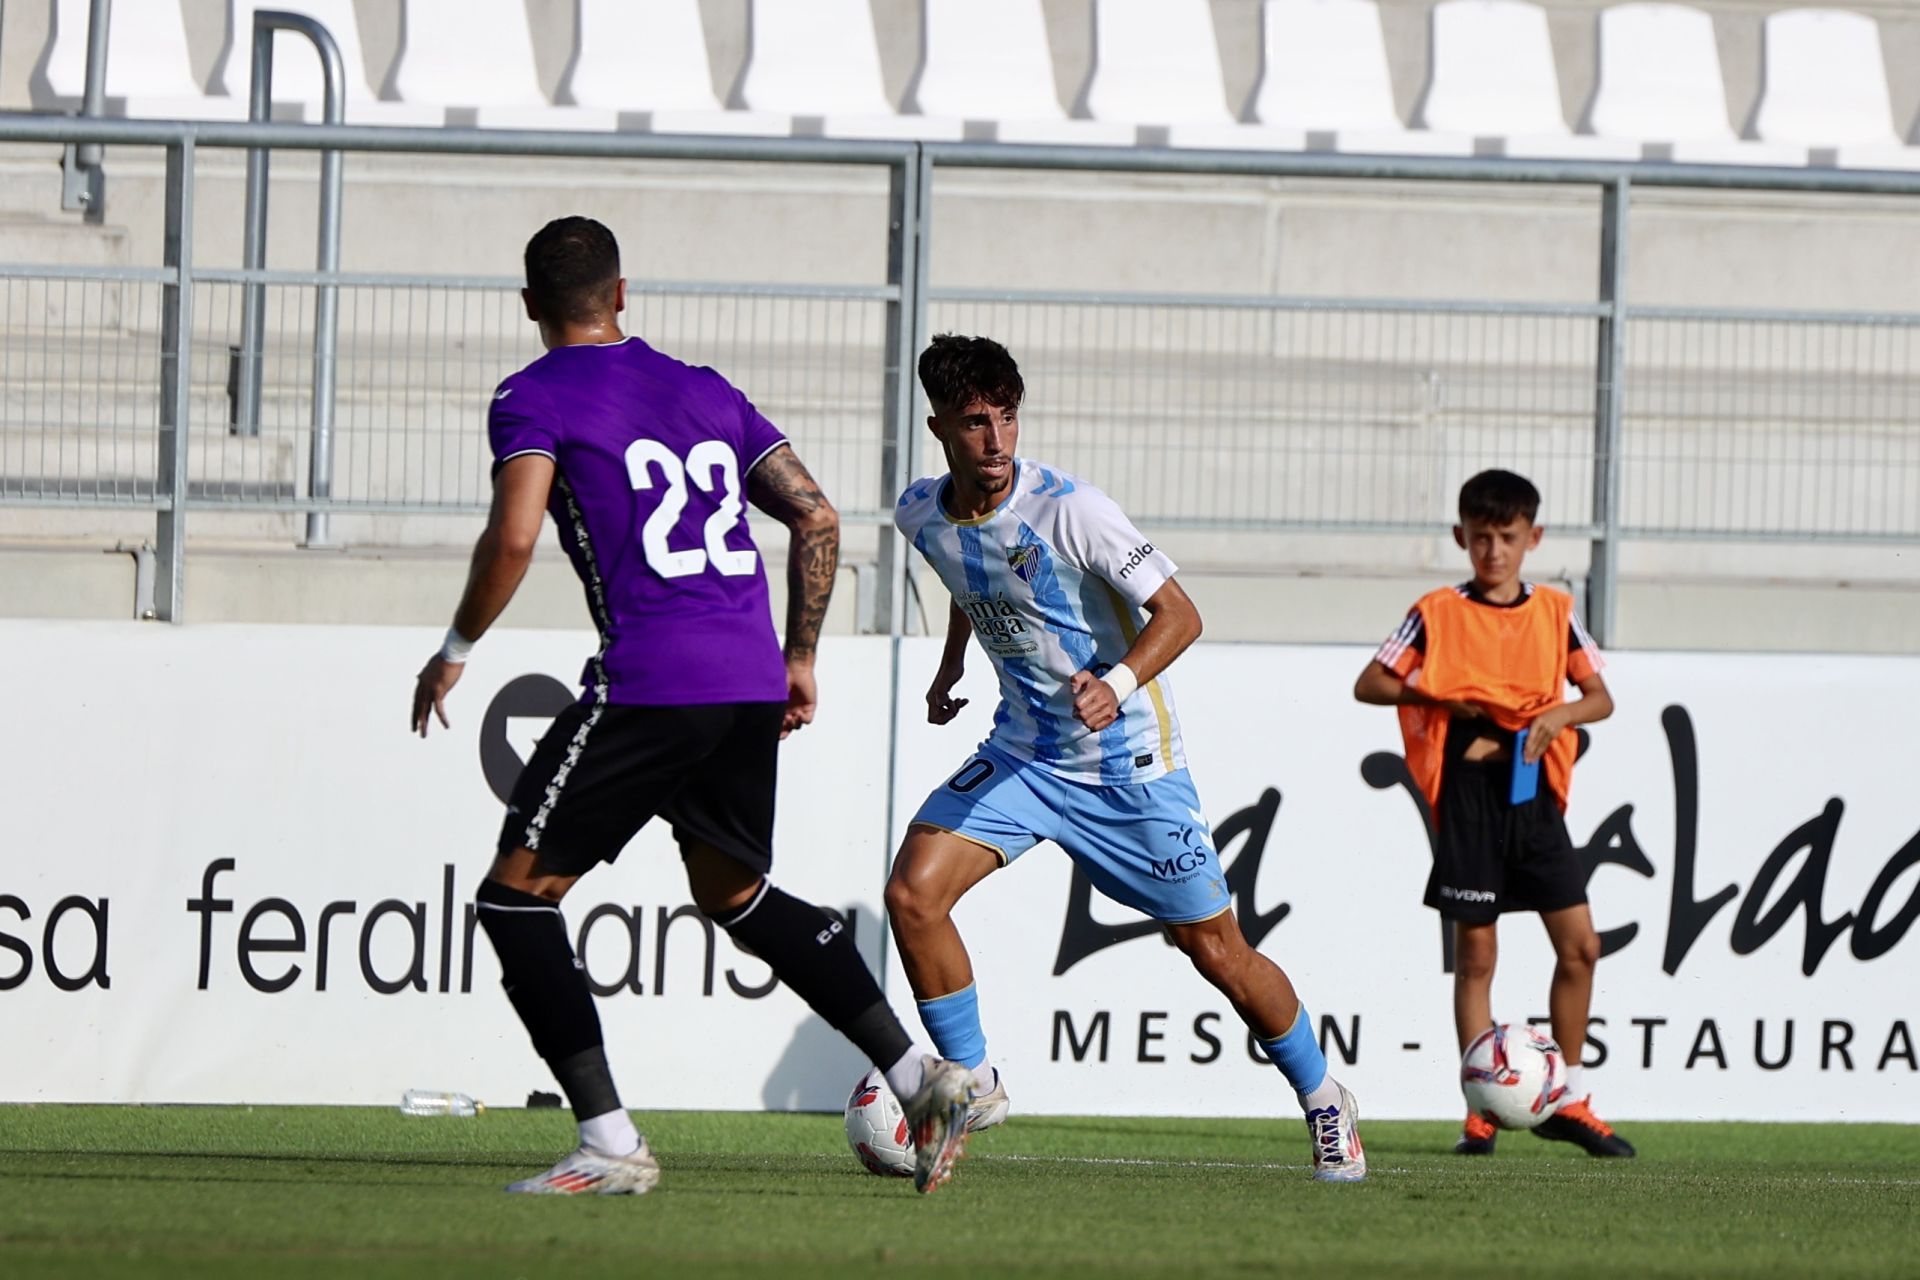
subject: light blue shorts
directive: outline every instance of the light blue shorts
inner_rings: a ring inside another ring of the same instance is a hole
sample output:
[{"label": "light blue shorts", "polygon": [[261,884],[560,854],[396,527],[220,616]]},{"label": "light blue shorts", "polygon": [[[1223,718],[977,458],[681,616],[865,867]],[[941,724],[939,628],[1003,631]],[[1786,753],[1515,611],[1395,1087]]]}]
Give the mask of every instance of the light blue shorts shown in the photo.
[{"label": "light blue shorts", "polygon": [[1163,923],[1182,924],[1210,918],[1231,906],[1228,886],[1189,772],[1183,769],[1144,784],[1097,786],[1070,781],[983,744],[978,752],[925,800],[912,822],[949,831],[995,851],[1005,865],[1044,839],[1056,841],[1102,893]]}]

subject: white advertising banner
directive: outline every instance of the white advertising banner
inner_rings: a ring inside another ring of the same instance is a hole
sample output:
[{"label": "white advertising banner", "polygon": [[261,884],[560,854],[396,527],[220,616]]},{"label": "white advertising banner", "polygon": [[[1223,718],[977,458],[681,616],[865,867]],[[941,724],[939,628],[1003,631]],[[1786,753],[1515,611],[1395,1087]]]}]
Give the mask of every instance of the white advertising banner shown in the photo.
[{"label": "white advertising banner", "polygon": [[[1673,655],[1617,654],[1606,674],[1619,711],[1592,731],[1591,750],[1576,771],[1568,827],[1594,869],[1588,891],[1607,954],[1597,969],[1587,1081],[1606,1117],[1920,1120],[1920,785],[1920,660],[1819,656]],[[1420,904],[1431,857],[1425,823],[1404,771],[1394,713],[1354,703],[1350,688],[1371,653],[1360,648],[1200,645],[1172,670],[1190,762],[1246,933],[1287,970],[1317,1022],[1330,1063],[1373,1117],[1459,1116],[1450,977],[1438,915]],[[984,1029],[1018,1111],[1212,1115],[1292,1114],[1275,1069],[1256,1058],[1239,1019],[1149,922],[1092,892],[1054,845],[1042,845],[981,884],[954,914],[973,955]],[[988,664],[971,653],[962,719],[941,729],[925,725],[923,695],[939,656],[937,641],[904,646],[896,819],[902,832],[927,789],[945,783],[988,729],[995,698]],[[1500,1020],[1545,1019],[1553,955],[1536,917],[1515,914],[1502,922],[1493,1007]],[[905,989],[896,958],[888,989]]]},{"label": "white advertising banner", "polygon": [[[501,993],[497,960],[467,912],[498,835],[506,790],[551,716],[572,699],[591,635],[535,632],[490,634],[448,702],[453,726],[422,741],[405,732],[414,674],[440,639],[420,629],[0,623],[0,672],[9,729],[0,756],[11,835],[0,871],[0,1100],[312,1103],[395,1103],[406,1087],[456,1089],[502,1105],[554,1086]],[[646,1108],[837,1108],[863,1067],[858,1055],[693,909],[672,839],[659,822],[646,828],[613,868],[596,869],[569,896],[565,911],[599,991],[604,1033],[625,1099]],[[782,753],[781,884],[852,915],[861,949],[878,962],[885,857],[886,642],[835,644],[820,660],[831,703]]]},{"label": "white advertising banner", "polygon": [[[468,906],[493,847],[506,788],[550,717],[572,697],[587,634],[490,634],[451,701],[454,728],[421,741],[404,732],[413,674],[439,637],[420,630],[0,622],[3,796],[14,836],[0,869],[0,1100],[380,1103],[411,1086],[460,1089],[500,1105],[552,1086],[498,988],[498,968]],[[1569,827],[1595,869],[1588,887],[1608,951],[1598,970],[1589,1082],[1608,1117],[1920,1119],[1919,1026],[1920,660],[1801,656],[1617,654],[1607,674],[1619,704],[1576,773]],[[1191,764],[1248,934],[1293,975],[1333,1061],[1374,1117],[1457,1115],[1449,983],[1439,919],[1419,904],[1429,857],[1425,823],[1404,780],[1394,715],[1350,700],[1364,648],[1202,645],[1174,669]],[[1090,891],[1058,849],[1045,844],[983,883],[955,913],[974,955],[988,1040],[1021,1112],[1288,1115],[1292,1104],[1228,1007],[1146,921]],[[567,900],[625,1098],[642,1107],[833,1109],[862,1068],[855,1053],[692,909],[670,837],[657,823]],[[889,760],[892,641],[834,637],[821,650],[822,718],[783,747],[776,879],[793,891],[849,913],[864,953],[880,960],[888,776],[895,778],[894,837],[986,732],[994,700],[990,670],[974,653],[959,722],[926,726],[921,698],[939,642],[901,641],[899,751]],[[1536,920],[1505,920],[1494,1010],[1506,1021],[1544,1016],[1552,957]],[[912,1025],[911,995],[888,946],[886,986]]]}]

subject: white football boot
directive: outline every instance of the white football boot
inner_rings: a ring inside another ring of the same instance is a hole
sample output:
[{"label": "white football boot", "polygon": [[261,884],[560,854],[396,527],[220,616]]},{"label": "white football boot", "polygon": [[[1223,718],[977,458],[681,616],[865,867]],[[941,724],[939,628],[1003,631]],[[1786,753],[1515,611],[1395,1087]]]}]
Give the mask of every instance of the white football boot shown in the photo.
[{"label": "white football boot", "polygon": [[984,1094],[975,1094],[969,1107],[966,1128],[969,1134],[1004,1123],[1009,1113],[1010,1101],[999,1070],[995,1067],[993,1088]]},{"label": "white football boot", "polygon": [[611,1195],[640,1195],[650,1191],[659,1181],[660,1168],[643,1137],[638,1151],[626,1156],[610,1155],[582,1145],[543,1174],[510,1184],[505,1190],[514,1193],[565,1195],[586,1194]]},{"label": "white football boot", "polygon": [[1312,1146],[1313,1180],[1330,1182],[1354,1182],[1366,1177],[1366,1162],[1357,1124],[1358,1117],[1357,1104],[1352,1094],[1341,1084],[1338,1104],[1309,1111],[1305,1118]]},{"label": "white football boot", "polygon": [[958,1063],[929,1056],[924,1059],[923,1084],[903,1106],[915,1147],[915,1190],[924,1194],[933,1192],[951,1177],[953,1164],[963,1152],[968,1135],[968,1116],[971,1099],[972,1076],[970,1070]]}]

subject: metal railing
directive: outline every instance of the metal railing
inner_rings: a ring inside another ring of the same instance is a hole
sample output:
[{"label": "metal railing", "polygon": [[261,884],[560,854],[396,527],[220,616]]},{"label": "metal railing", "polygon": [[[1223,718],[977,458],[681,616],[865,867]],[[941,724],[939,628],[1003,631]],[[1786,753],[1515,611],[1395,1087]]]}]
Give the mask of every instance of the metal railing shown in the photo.
[{"label": "metal railing", "polygon": [[[1048,412],[1050,457],[1095,476],[1147,525],[1265,532],[1430,533],[1445,530],[1452,493],[1467,472],[1497,462],[1528,470],[1549,497],[1557,529],[1591,540],[1588,613],[1603,643],[1614,632],[1618,554],[1623,539],[1809,537],[1920,544],[1920,316],[1629,307],[1624,290],[1632,190],[1646,186],[1920,194],[1920,174],[1117,149],[254,124],[188,124],[5,117],[0,141],[161,147],[166,155],[165,248],[160,268],[0,267],[0,504],[126,507],[157,513],[159,617],[183,618],[183,527],[188,510],[359,513],[479,512],[488,498],[488,458],[477,424],[494,383],[537,352],[510,279],[197,266],[193,247],[194,159],[200,148],[725,161],[873,167],[887,172],[885,283],[820,286],[633,282],[634,328],[681,357],[720,365],[790,432],[849,520],[882,524],[904,482],[927,467],[912,365],[933,330],[990,331],[1029,357],[1030,399]],[[1546,303],[931,288],[932,194],[940,171],[959,167],[1584,185],[1594,191],[1600,270],[1591,301]],[[877,588],[865,602],[864,627],[898,634],[904,626],[906,561],[896,538],[882,537]],[[258,298],[261,405],[250,420],[237,411],[226,352],[248,325],[245,298]],[[315,397],[336,401],[322,477]],[[337,346],[320,361],[325,295],[336,298]]]}]

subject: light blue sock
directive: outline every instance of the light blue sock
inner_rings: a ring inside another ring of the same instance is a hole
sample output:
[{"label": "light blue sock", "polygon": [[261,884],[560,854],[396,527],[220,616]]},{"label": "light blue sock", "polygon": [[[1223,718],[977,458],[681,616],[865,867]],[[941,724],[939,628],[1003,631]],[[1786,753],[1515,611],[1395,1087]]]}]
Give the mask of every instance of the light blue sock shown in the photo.
[{"label": "light blue sock", "polygon": [[979,1018],[976,987],[970,984],[961,990],[941,997],[917,1002],[922,1021],[942,1057],[973,1069],[984,1063],[987,1057],[986,1042]]},{"label": "light blue sock", "polygon": [[1315,1036],[1312,1019],[1302,1004],[1291,1027],[1282,1037],[1260,1042],[1262,1048],[1296,1091],[1303,1108],[1312,1109],[1338,1101],[1338,1091],[1330,1076],[1326,1060]]}]

